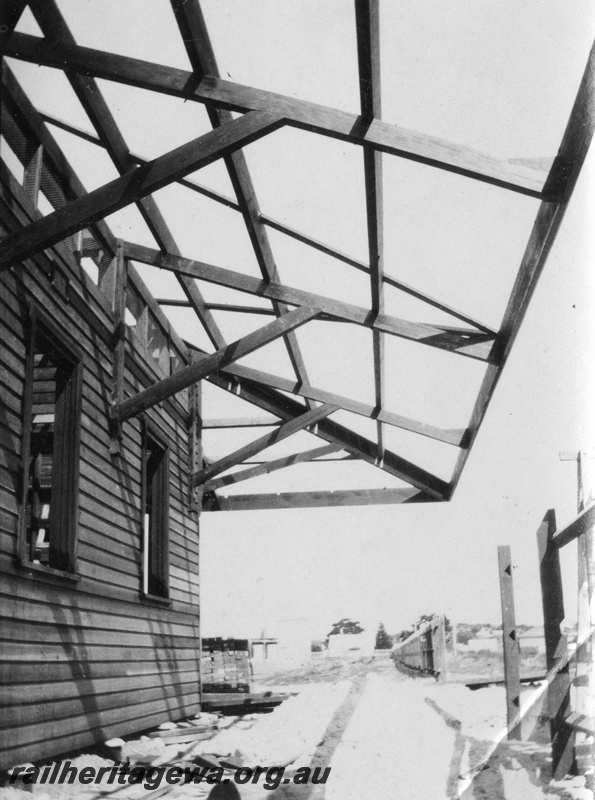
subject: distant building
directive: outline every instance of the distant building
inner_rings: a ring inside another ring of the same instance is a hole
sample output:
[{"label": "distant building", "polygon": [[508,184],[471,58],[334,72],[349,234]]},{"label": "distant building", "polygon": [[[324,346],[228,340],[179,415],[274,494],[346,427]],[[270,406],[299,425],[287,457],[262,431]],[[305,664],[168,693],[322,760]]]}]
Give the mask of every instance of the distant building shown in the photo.
[{"label": "distant building", "polygon": [[545,638],[543,625],[537,627],[533,627],[520,635],[519,642],[521,652],[529,648],[536,649],[538,654],[545,654]]}]

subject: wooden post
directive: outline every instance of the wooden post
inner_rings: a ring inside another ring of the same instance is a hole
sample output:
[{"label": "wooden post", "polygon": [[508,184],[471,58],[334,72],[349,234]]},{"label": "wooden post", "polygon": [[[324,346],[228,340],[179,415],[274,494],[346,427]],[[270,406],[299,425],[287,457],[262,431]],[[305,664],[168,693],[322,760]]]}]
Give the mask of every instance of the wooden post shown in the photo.
[{"label": "wooden post", "polygon": [[113,346],[113,364],[112,397],[110,425],[110,454],[120,454],[121,424],[113,412],[123,400],[124,392],[124,374],[126,330],[125,320],[127,285],[127,263],[124,257],[123,243],[119,240],[117,244],[117,252],[114,261],[115,274],[113,304],[115,319],[115,324]]},{"label": "wooden post", "polygon": [[[594,611],[593,607],[594,589],[594,540],[593,527],[589,526],[587,530],[577,538],[578,584],[577,625],[577,636],[575,694],[574,711],[580,715],[588,716],[593,714],[595,683],[593,660],[593,633]],[[583,765],[592,764],[595,753],[593,745],[589,743],[587,734],[579,732],[575,734],[575,749],[579,772],[584,772]],[[584,484],[584,468],[585,453],[579,451],[577,455],[578,513],[585,508],[587,491]]]},{"label": "wooden post", "polygon": [[562,634],[560,626],[565,617],[559,553],[558,549],[552,542],[556,529],[556,519],[554,509],[549,509],[537,532],[537,539],[540,573],[546,654],[546,665],[548,674],[555,673],[547,688],[547,712],[550,722],[552,749],[552,772],[554,778],[559,779],[573,770],[574,758],[574,734],[571,728],[564,722],[570,710],[570,680],[566,637]]},{"label": "wooden post", "polygon": [[[595,590],[595,560],[593,527],[589,525],[588,529],[580,534],[577,539],[577,575],[578,579],[577,622],[576,675],[574,682],[573,703],[574,711],[580,716],[588,716],[592,714],[595,701],[595,666],[593,662],[593,625],[595,618],[594,600]],[[579,514],[592,499],[592,486],[585,486],[584,471],[586,454],[583,450],[576,453],[560,453],[560,459],[564,461],[575,460],[577,464],[577,510]],[[595,745],[589,743],[585,732],[577,732],[573,737],[579,772],[584,772],[582,765],[590,766],[595,760]]]},{"label": "wooden post", "polygon": [[510,546],[498,546],[499,575],[503,629],[504,668],[506,691],[508,739],[521,739],[520,710],[520,653],[516,630],[511,555]]},{"label": "wooden post", "polygon": [[[194,485],[193,476],[203,468],[202,429],[202,382],[197,382],[189,387],[189,457],[188,488],[189,504],[192,512],[200,515],[202,508],[203,487]],[[194,353],[190,358],[195,359]]]}]

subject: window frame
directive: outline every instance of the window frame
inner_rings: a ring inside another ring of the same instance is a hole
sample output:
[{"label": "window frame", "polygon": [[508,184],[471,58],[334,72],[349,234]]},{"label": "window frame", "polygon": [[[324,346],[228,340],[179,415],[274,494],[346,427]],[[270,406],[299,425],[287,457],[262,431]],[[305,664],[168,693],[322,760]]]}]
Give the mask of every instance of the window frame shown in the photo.
[{"label": "window frame", "polygon": [[[26,350],[25,389],[23,401],[23,427],[21,461],[21,485],[17,552],[16,565],[31,571],[77,580],[77,562],[81,426],[82,414],[83,352],[68,333],[54,324],[35,304],[30,303],[26,325]],[[30,487],[29,474],[33,428],[34,362],[37,344],[41,335],[48,341],[70,367],[67,383],[71,386],[62,392],[56,403],[53,437],[50,518],[50,559],[55,555],[59,561],[58,565],[36,563],[31,556],[28,526],[29,495]],[[52,530],[56,532],[52,543]]]},{"label": "window frame", "polygon": [[[170,581],[169,558],[170,534],[169,521],[171,477],[170,464],[170,448],[150,423],[144,418],[141,425],[141,497],[140,520],[141,544],[141,594],[144,598],[166,604],[170,603]],[[153,519],[153,527],[149,526],[148,530],[145,522],[148,490],[148,480],[147,471],[151,448],[149,446],[150,442],[162,453],[161,460],[153,476],[152,497],[157,499],[158,507]],[[161,560],[154,557],[155,549],[161,550]]]}]

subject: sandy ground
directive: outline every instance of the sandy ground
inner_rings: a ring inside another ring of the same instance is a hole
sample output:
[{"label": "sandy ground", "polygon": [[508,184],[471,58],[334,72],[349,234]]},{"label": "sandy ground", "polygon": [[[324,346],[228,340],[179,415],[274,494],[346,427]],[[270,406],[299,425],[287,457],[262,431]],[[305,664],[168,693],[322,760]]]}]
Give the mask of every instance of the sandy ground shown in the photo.
[{"label": "sandy ground", "polygon": [[[297,693],[271,713],[220,717],[211,738],[191,744],[166,745],[167,739],[145,737],[124,743],[123,759],[138,763],[191,765],[203,757],[235,758],[243,766],[284,767],[287,782],[272,790],[264,788],[263,782],[236,787],[232,783],[213,787],[205,784],[163,786],[152,792],[141,786],[92,785],[8,787],[0,789],[1,800],[31,800],[31,790],[36,800],[67,800],[71,798],[129,800],[165,797],[169,800],[192,797],[216,800],[273,800],[443,800],[594,800],[581,778],[550,782],[550,748],[540,719],[539,685],[529,687],[523,692],[522,705],[526,708],[537,698],[533,711],[525,716],[522,742],[506,741],[504,688],[498,685],[472,692],[462,685],[438,684],[430,678],[410,678],[398,673],[389,658],[318,664],[313,667],[272,676],[270,684]],[[303,766],[332,769],[325,785],[293,785],[292,776]],[[71,759],[74,766],[111,766],[114,762],[95,751]]]}]

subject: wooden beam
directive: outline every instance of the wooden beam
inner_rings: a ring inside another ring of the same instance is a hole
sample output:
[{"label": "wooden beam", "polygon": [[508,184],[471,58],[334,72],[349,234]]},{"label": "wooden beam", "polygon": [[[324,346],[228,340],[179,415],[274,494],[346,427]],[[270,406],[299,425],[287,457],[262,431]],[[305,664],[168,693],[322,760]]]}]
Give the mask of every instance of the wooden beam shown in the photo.
[{"label": "wooden beam", "polygon": [[570,710],[570,689],[569,658],[566,638],[560,629],[565,616],[559,550],[555,543],[556,519],[554,510],[550,508],[537,532],[537,539],[545,640],[547,673],[554,675],[548,683],[546,706],[544,710],[550,720],[550,727],[554,776],[559,779],[571,771],[574,759],[573,747],[574,743],[574,735],[564,721]]},{"label": "wooden beam", "polygon": [[203,421],[203,430],[242,427],[271,427],[279,424],[280,420],[272,414],[267,417],[257,418],[218,418],[208,419]]},{"label": "wooden beam", "polygon": [[195,485],[205,484],[219,474],[279,442],[300,431],[314,427],[323,419],[338,410],[336,406],[326,404],[306,411],[300,415],[282,424],[274,430],[254,441],[242,447],[196,473],[193,478]]},{"label": "wooden beam", "polygon": [[196,382],[189,387],[189,408],[188,423],[189,443],[187,484],[189,509],[199,516],[202,509],[203,499],[202,488],[193,486],[192,475],[202,468],[204,460],[202,428],[203,430],[202,411],[202,383]]},{"label": "wooden beam", "polygon": [[206,134],[155,159],[147,165],[136,168],[84,196],[72,201],[42,219],[36,221],[4,240],[0,260],[0,271],[8,268],[61,240],[89,224],[114,212],[174,181],[177,177],[194,171],[222,157],[231,150],[245,145],[267,134],[282,123],[278,118],[266,113],[249,114],[235,120],[228,125]]},{"label": "wooden beam", "polygon": [[204,77],[199,84],[192,72],[79,46],[51,46],[41,38],[22,34],[13,34],[8,45],[8,55],[31,62],[68,70],[204,103],[215,103],[218,107],[241,112],[266,109],[283,117],[289,125],[359,145],[367,144],[374,149],[471,178],[533,197],[540,198],[546,174],[537,170],[510,163],[453,143],[376,120],[362,127],[361,118],[357,115],[287,96],[239,85],[210,75]]},{"label": "wooden beam", "polygon": [[205,378],[212,372],[251,353],[282,336],[289,330],[293,330],[311,320],[318,314],[318,310],[305,307],[300,307],[263,327],[228,345],[224,348],[185,367],[132,397],[120,402],[114,409],[114,417],[121,422],[155,405],[163,400]]},{"label": "wooden beam", "polygon": [[[3,103],[10,102],[26,125],[32,137],[44,148],[44,167],[41,178],[43,191],[44,185],[44,173],[51,172],[52,176],[63,187],[65,196],[70,199],[86,194],[86,190],[64,155],[60,147],[50,132],[44,124],[40,114],[34,107],[16,79],[8,65],[4,64],[2,71]],[[104,221],[98,221],[93,227],[93,236],[102,243],[108,252],[114,255],[117,247],[116,238]]]},{"label": "wooden beam", "polygon": [[595,523],[595,502],[582,511],[564,528],[556,532],[553,538],[552,543],[554,547],[561,548],[590,530]]},{"label": "wooden beam", "polygon": [[510,546],[498,546],[498,560],[502,617],[504,661],[504,668],[506,692],[508,735],[509,740],[521,738],[520,715],[520,651],[515,619],[512,567]]},{"label": "wooden beam", "polygon": [[123,243],[118,240],[117,251],[113,264],[115,273],[114,278],[112,304],[115,320],[112,349],[113,363],[112,388],[110,410],[110,454],[119,454],[121,449],[121,427],[119,422],[112,412],[122,402],[124,395],[126,336],[125,316],[128,275],[128,266],[123,254]]},{"label": "wooden beam", "polygon": [[[224,161],[237,198],[239,209],[243,217],[256,259],[264,279],[270,281],[279,281],[278,272],[266,229],[260,219],[260,209],[251,177],[244,154],[239,150],[225,157]],[[194,0],[171,0],[171,4],[179,26],[182,38],[195,74],[200,80],[207,74],[218,75],[218,69],[203,15],[198,2]],[[309,383],[306,367],[295,333],[289,331],[284,338],[285,345],[296,376],[301,383]],[[231,111],[216,108],[211,104],[207,104],[207,112],[214,129],[232,122],[233,118]],[[288,312],[290,308],[276,300],[272,300],[273,309],[278,317]]]},{"label": "wooden beam", "polygon": [[[381,119],[380,43],[379,24],[379,0],[355,0],[355,8],[358,60],[361,117],[362,125],[370,124],[374,118]],[[384,314],[384,232],[383,209],[382,153],[365,144],[363,150],[369,263],[371,283],[371,307],[373,315]],[[384,335],[378,331],[373,331],[373,353],[376,411],[380,412],[384,406],[385,380]],[[382,422],[377,419],[378,458],[383,459],[383,433]]]},{"label": "wooden beam", "polygon": [[[293,228],[261,212],[260,219],[263,224],[335,259],[369,275],[370,269],[368,265]],[[496,331],[483,323],[414,287],[385,273],[382,279],[384,283],[405,293],[483,332],[496,336]],[[234,210],[240,210],[238,203],[225,195],[216,192],[192,180],[180,178],[177,183]],[[99,139],[67,123],[46,114],[40,114],[41,118],[53,125],[68,131],[99,146],[103,146]],[[229,305],[208,303],[206,307],[212,310],[237,310],[241,313],[244,308],[246,313],[274,314],[273,310],[265,309],[253,310],[252,308]],[[137,164],[145,164],[149,160],[131,152],[130,157]],[[186,301],[161,300],[157,301],[163,304],[180,305]]]},{"label": "wooden beam", "polygon": [[356,506],[399,504],[413,502],[421,493],[413,488],[396,488],[394,489],[294,492],[275,494],[246,494],[223,497],[212,494],[205,496],[203,503],[203,511],[235,511],[288,509],[318,507]]},{"label": "wooden beam", "polygon": [[[357,456],[362,460],[422,490],[424,494],[419,496],[416,501],[444,500],[449,485],[443,480],[386,449],[383,462],[378,462],[376,444],[359,434],[334,421],[326,419],[320,422],[312,433],[325,441],[338,444],[347,451]],[[209,382],[257,406],[266,412],[274,414],[284,420],[290,420],[304,412],[305,407],[295,400],[277,391],[244,378],[239,378],[229,372],[219,371],[208,378]]]},{"label": "wooden beam", "polygon": [[215,491],[220,488],[267,474],[301,463],[311,462],[318,458],[337,452],[342,449],[339,445],[330,444],[302,452],[293,454],[263,463],[258,466],[243,470],[209,481],[203,485],[203,491],[206,493]]},{"label": "wooden beam", "polygon": [[129,258],[178,273],[260,297],[279,299],[291,305],[310,305],[331,316],[340,318],[353,323],[415,341],[482,361],[490,360],[493,341],[493,336],[479,331],[411,322],[385,314],[373,315],[368,309],[274,282],[267,282],[242,273],[236,272],[191,259],[171,256],[141,245],[126,243],[126,253]]},{"label": "wooden beam", "polygon": [[[95,80],[69,71],[67,76],[77,96],[99,135],[98,141],[108,152],[120,175],[137,166],[137,162],[130,152],[113,116]],[[57,5],[55,0],[32,0],[33,9],[37,20],[49,41],[75,45],[75,41]],[[135,201],[140,213],[161,249],[179,255],[180,251],[153,197],[148,196]],[[210,312],[205,309],[204,301],[194,282],[184,276],[176,276],[185,294],[189,303],[196,313],[215,347],[224,346],[223,338]]]},{"label": "wooden beam", "polygon": [[6,52],[7,45],[20,18],[29,0],[4,0],[0,6],[0,63]]},{"label": "wooden beam", "polygon": [[[592,100],[595,90],[595,44],[590,53],[586,67],[560,148],[544,189],[545,200],[540,205],[533,227],[504,316],[498,343],[498,354],[495,359],[499,366],[488,365],[472,414],[469,426],[470,434],[469,448],[473,444],[517,335],[535,289],[561,225],[592,139],[595,123]],[[469,450],[460,454],[451,483],[451,492],[455,490],[467,460]]]},{"label": "wooden beam", "polygon": [[[372,419],[375,414],[375,407],[328,391],[322,390],[312,386],[304,387],[294,381],[242,365],[232,364],[222,370],[222,374],[231,378],[244,378],[254,383],[273,388],[299,396],[307,396],[312,400],[332,403],[347,411]],[[442,442],[460,447],[465,447],[466,431],[463,429],[442,429],[383,409],[378,416],[384,423],[416,433]]]}]

